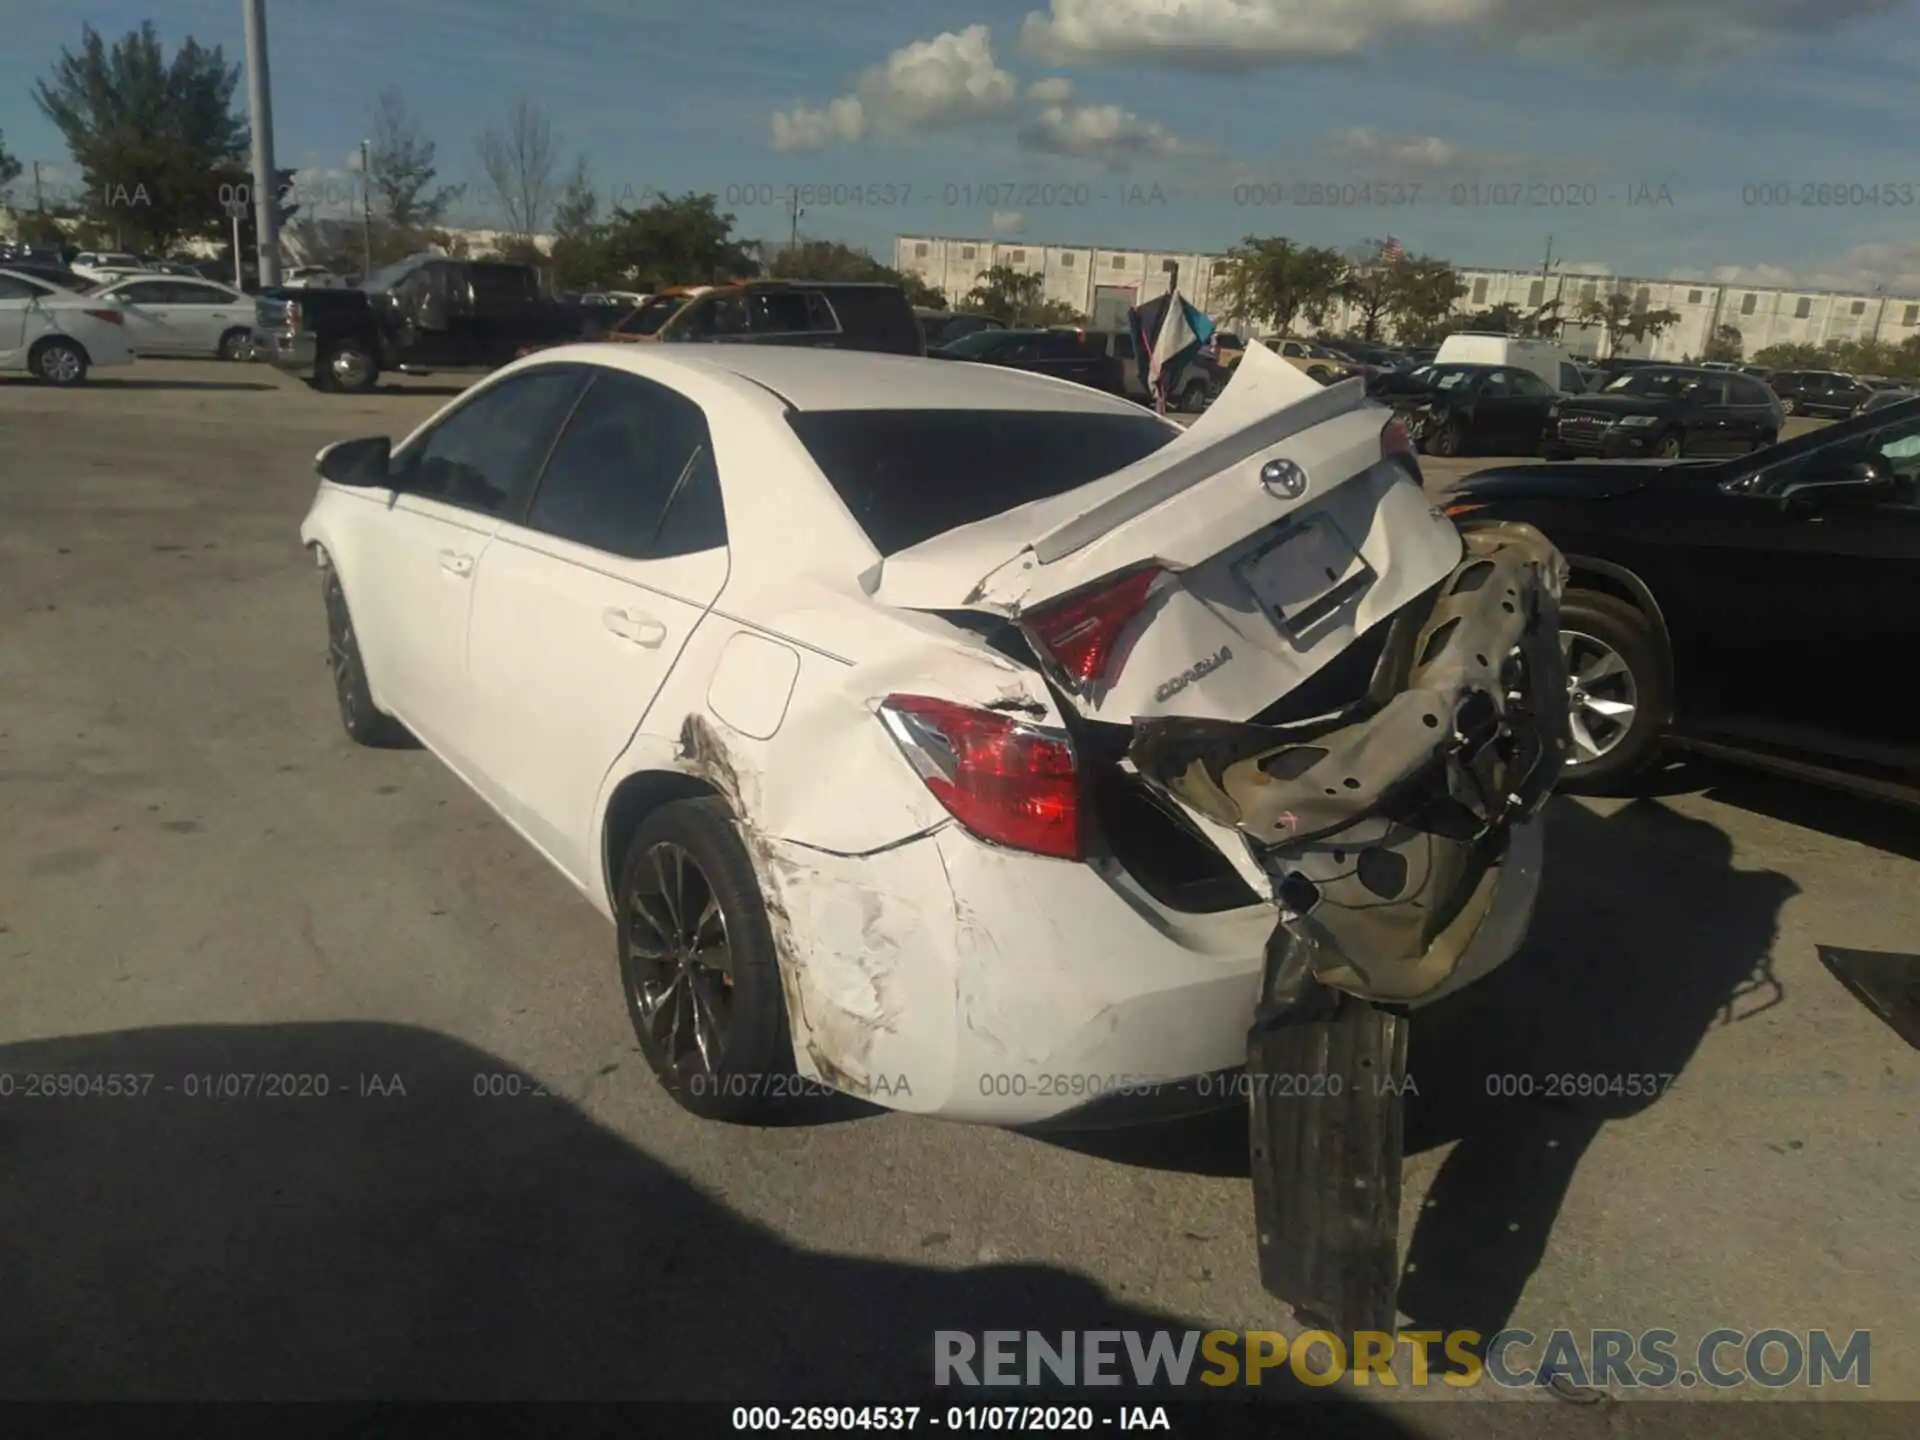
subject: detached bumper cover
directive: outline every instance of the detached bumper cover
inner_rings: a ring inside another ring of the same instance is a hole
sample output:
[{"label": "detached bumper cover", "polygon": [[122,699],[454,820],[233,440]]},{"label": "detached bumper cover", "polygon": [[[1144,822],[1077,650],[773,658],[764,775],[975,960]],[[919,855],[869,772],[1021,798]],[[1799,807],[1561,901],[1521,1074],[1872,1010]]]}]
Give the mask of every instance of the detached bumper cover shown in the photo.
[{"label": "detached bumper cover", "polygon": [[1367,698],[1345,712],[1303,725],[1280,727],[1173,719],[1138,723],[1130,757],[1144,778],[1210,820],[1239,829],[1274,884],[1288,941],[1319,983],[1369,999],[1407,1003],[1442,988],[1492,907],[1511,830],[1539,814],[1571,749],[1564,663],[1558,645],[1558,611],[1566,564],[1552,544],[1528,525],[1502,524],[1468,530],[1463,561],[1437,589],[1396,616]]}]

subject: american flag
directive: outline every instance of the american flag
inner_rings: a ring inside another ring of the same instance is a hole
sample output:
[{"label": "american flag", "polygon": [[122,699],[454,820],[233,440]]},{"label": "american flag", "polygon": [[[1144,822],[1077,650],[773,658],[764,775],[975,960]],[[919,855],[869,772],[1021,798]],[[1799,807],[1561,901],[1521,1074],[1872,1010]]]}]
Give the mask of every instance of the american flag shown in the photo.
[{"label": "american flag", "polygon": [[1399,238],[1390,235],[1385,238],[1380,247],[1380,260],[1384,263],[1395,264],[1405,260],[1405,247]]}]

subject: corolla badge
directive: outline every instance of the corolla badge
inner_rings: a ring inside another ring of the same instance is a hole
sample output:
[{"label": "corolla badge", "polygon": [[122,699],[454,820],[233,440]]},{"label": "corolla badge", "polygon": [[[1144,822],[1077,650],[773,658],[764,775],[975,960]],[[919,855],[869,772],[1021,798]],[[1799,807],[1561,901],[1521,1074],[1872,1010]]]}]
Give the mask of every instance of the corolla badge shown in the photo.
[{"label": "corolla badge", "polygon": [[1233,658],[1230,648],[1223,646],[1218,652],[1197,662],[1181,673],[1157,687],[1154,698],[1157,703],[1163,703],[1187,688],[1192,684],[1219,669]]},{"label": "corolla badge", "polygon": [[1289,460],[1278,459],[1267,462],[1260,471],[1260,479],[1263,486],[1269,493],[1281,498],[1290,499],[1299,498],[1307,489],[1307,476],[1300,466]]}]

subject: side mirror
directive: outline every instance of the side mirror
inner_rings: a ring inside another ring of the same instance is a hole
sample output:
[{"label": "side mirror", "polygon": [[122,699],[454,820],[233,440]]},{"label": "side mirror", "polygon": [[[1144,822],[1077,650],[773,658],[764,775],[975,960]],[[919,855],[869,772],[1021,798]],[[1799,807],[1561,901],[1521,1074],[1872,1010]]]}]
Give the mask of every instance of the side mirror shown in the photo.
[{"label": "side mirror", "polygon": [[1783,507],[1791,509],[1811,508],[1835,502],[1864,502],[1891,496],[1896,488],[1895,476],[1884,460],[1876,455],[1843,463],[1834,471],[1820,478],[1790,483],[1779,492]]},{"label": "side mirror", "polygon": [[359,488],[386,488],[390,482],[391,439],[385,435],[337,442],[327,446],[316,455],[315,470],[322,478],[336,484]]}]

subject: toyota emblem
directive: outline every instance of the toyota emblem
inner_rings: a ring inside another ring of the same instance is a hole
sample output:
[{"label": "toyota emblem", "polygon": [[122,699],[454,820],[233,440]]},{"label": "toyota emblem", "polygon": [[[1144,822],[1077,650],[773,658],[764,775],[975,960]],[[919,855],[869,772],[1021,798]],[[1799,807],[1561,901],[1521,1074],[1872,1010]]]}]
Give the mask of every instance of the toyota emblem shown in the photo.
[{"label": "toyota emblem", "polygon": [[1307,487],[1307,476],[1299,466],[1289,460],[1277,460],[1268,461],[1260,470],[1260,480],[1268,492],[1278,497],[1290,499],[1301,497]]}]

